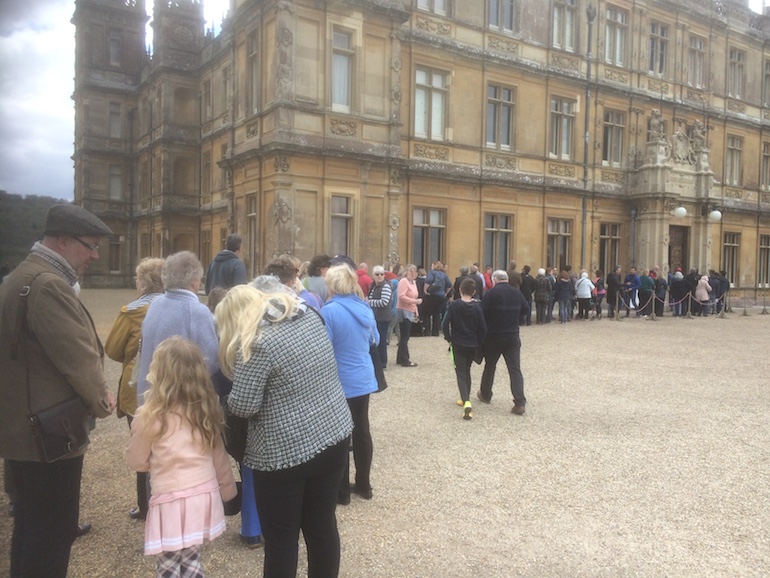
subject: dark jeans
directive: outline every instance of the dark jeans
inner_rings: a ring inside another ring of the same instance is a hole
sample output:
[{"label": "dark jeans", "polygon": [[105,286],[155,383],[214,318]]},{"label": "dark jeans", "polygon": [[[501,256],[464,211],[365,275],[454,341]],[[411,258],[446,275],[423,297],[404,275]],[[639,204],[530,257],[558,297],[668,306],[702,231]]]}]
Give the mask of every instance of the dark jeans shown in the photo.
[{"label": "dark jeans", "polygon": [[475,348],[470,348],[459,345],[453,344],[452,347],[454,362],[460,396],[463,402],[469,401],[470,397],[471,383],[471,368],[475,355]]},{"label": "dark jeans", "polygon": [[390,321],[377,321],[377,327],[380,339],[377,349],[384,369],[387,365],[388,357],[387,353],[388,341],[387,343],[388,336],[388,332]]},{"label": "dark jeans", "polygon": [[410,360],[408,345],[409,338],[411,333],[412,321],[405,319],[400,322],[399,327],[400,331],[396,362],[400,365],[409,365],[411,361]]},{"label": "dark jeans", "polygon": [[11,466],[10,471],[16,491],[15,514],[11,550],[11,575],[15,578],[64,578],[67,573],[71,547],[76,535],[79,513],[80,488],[84,456],[49,463],[9,460],[5,462]]},{"label": "dark jeans", "polygon": [[595,309],[597,316],[601,317],[602,313],[602,305],[605,295],[606,294],[597,294],[595,297]]},{"label": "dark jeans", "polygon": [[336,518],[337,493],[348,456],[350,441],[348,437],[337,444],[326,449],[307,462],[291,468],[272,471],[254,471],[254,487],[265,545],[263,576],[267,578],[295,578],[297,570],[299,532],[302,531],[307,548],[308,564],[308,578],[333,578],[338,576],[340,560],[340,542]]},{"label": "dark jeans", "polygon": [[546,321],[546,315],[547,311],[546,311],[548,303],[545,301],[536,301],[536,324],[544,324]]},{"label": "dark jeans", "polygon": [[482,376],[481,387],[482,396],[487,400],[492,400],[492,390],[497,362],[502,354],[505,361],[509,375],[511,392],[516,406],[524,406],[526,402],[520,359],[521,340],[518,334],[514,335],[488,336],[484,345],[484,354],[485,364]]},{"label": "dark jeans", "polygon": [[[150,491],[149,478],[149,474],[146,472],[136,472],[136,479],[137,505],[142,516],[142,517],[146,517],[148,511]],[[133,420],[133,416],[127,415],[127,421],[129,429]]]},{"label": "dark jeans", "polygon": [[555,297],[549,297],[549,299],[546,310],[546,318],[545,322],[547,323],[551,323],[553,319],[553,310],[555,301]]},{"label": "dark jeans", "polygon": [[443,317],[447,307],[447,299],[444,297],[430,295],[426,295],[423,307],[423,311],[421,316],[424,326],[424,334],[429,335],[436,336],[440,335]]},{"label": "dark jeans", "polygon": [[[355,477],[355,484],[359,490],[371,491],[370,475],[373,453],[373,445],[370,431],[368,411],[370,394],[366,395],[347,399],[348,405],[350,409],[354,424],[352,435],[353,456],[356,470]],[[349,458],[345,462],[345,467],[338,493],[338,501],[349,501],[350,495],[349,468]]]}]

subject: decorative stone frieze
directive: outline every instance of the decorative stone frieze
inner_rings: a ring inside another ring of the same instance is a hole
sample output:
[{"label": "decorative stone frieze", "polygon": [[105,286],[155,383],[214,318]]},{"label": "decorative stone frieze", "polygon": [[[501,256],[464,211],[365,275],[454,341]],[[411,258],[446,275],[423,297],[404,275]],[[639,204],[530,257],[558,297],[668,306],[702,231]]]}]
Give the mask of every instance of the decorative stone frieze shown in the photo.
[{"label": "decorative stone frieze", "polygon": [[519,45],[520,44],[492,36],[488,37],[488,49],[504,52],[510,55],[518,55],[519,51]]},{"label": "decorative stone frieze", "polygon": [[517,170],[517,165],[515,158],[500,155],[486,154],[484,160],[485,167],[506,170]]},{"label": "decorative stone frieze", "polygon": [[449,160],[449,151],[447,148],[416,144],[414,148],[414,156],[423,158],[446,161]]},{"label": "decorative stone frieze", "polygon": [[564,177],[575,178],[576,174],[575,168],[573,166],[563,165],[555,163],[548,163],[548,170],[549,174],[555,176]]},{"label": "decorative stone frieze", "polygon": [[357,123],[353,121],[337,119],[332,119],[330,122],[330,132],[335,135],[340,136],[355,136],[357,132]]}]

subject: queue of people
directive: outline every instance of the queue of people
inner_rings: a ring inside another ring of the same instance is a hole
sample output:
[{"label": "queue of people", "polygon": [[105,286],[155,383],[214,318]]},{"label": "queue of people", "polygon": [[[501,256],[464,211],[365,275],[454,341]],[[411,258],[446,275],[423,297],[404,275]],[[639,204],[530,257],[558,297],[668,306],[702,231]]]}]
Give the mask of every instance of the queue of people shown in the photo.
[{"label": "queue of people", "polygon": [[[162,259],[143,259],[136,268],[137,297],[121,308],[103,349],[89,315],[77,297],[78,278],[98,255],[100,239],[113,233],[103,222],[81,207],[60,204],[48,212],[44,239],[35,245],[27,260],[7,276],[1,286],[0,371],[27,387],[22,391],[0,388],[0,454],[6,461],[6,473],[18,490],[11,554],[12,576],[66,576],[72,541],[77,537],[80,484],[86,443],[54,460],[42,452],[29,432],[26,416],[41,414],[71,398],[80,401],[83,427],[114,412],[127,419],[131,434],[124,460],[136,473],[136,504],[127,515],[144,523],[144,553],[156,557],[156,576],[203,577],[200,546],[224,533],[227,514],[242,513],[241,537],[248,547],[264,546],[264,577],[296,576],[300,530],[306,544],[309,576],[334,576],[339,574],[341,548],[335,508],[350,503],[352,493],[367,501],[373,498],[372,470],[374,447],[369,420],[370,395],[380,389],[375,366],[388,367],[388,345],[394,325],[398,330],[397,365],[406,368],[417,367],[408,350],[413,328],[422,318],[431,337],[441,332],[450,345],[463,420],[473,419],[471,368],[474,361],[484,365],[476,400],[492,404],[494,378],[500,356],[505,360],[515,416],[525,415],[527,402],[522,371],[520,325],[529,325],[534,302],[536,325],[550,323],[556,302],[560,323],[601,317],[606,296],[609,318],[635,308],[639,315],[659,314],[667,293],[675,317],[689,310],[705,315],[720,305],[726,292],[720,276],[675,273],[663,281],[658,271],[595,273],[540,268],[533,277],[530,267],[480,271],[478,264],[462,268],[453,285],[439,260],[426,273],[413,264],[387,269],[354,262],[345,256],[317,255],[306,264],[287,254],[272,259],[261,276],[246,284],[238,235],[229,235],[226,247],[208,267],[205,288],[209,306],[199,300],[205,272],[196,254],[184,250]],[[109,392],[102,370],[103,352],[122,365],[117,398]],[[227,453],[236,460],[242,483],[238,489]],[[349,449],[356,468],[351,484]]]}]

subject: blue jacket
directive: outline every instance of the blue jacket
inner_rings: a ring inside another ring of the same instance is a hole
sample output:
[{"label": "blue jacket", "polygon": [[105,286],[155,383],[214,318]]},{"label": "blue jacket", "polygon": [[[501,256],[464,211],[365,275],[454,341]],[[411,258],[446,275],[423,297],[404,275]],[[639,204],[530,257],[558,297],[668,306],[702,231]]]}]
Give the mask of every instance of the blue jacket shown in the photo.
[{"label": "blue jacket", "polygon": [[377,330],[374,315],[369,305],[357,296],[352,295],[334,295],[324,306],[320,312],[326,323],[327,333],[332,343],[339,376],[346,398],[353,398],[369,394],[377,391],[377,383],[370,354],[370,344],[379,344],[379,334]]}]

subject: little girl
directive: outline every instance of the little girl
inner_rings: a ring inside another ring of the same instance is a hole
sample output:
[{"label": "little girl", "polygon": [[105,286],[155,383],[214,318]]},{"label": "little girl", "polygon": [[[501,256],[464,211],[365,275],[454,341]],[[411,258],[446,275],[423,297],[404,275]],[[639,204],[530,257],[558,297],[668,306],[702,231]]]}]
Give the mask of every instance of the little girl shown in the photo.
[{"label": "little girl", "polygon": [[237,491],[228,457],[225,452],[222,435],[223,414],[218,397],[212,385],[202,353],[196,345],[182,337],[170,337],[157,347],[152,358],[148,376],[151,387],[131,426],[131,438],[126,454],[126,461],[133,470],[150,472],[152,492],[145,528],[145,555],[157,555],[156,577],[204,577],[199,550],[205,538],[211,540],[224,533],[225,525],[223,502],[236,498]]}]

